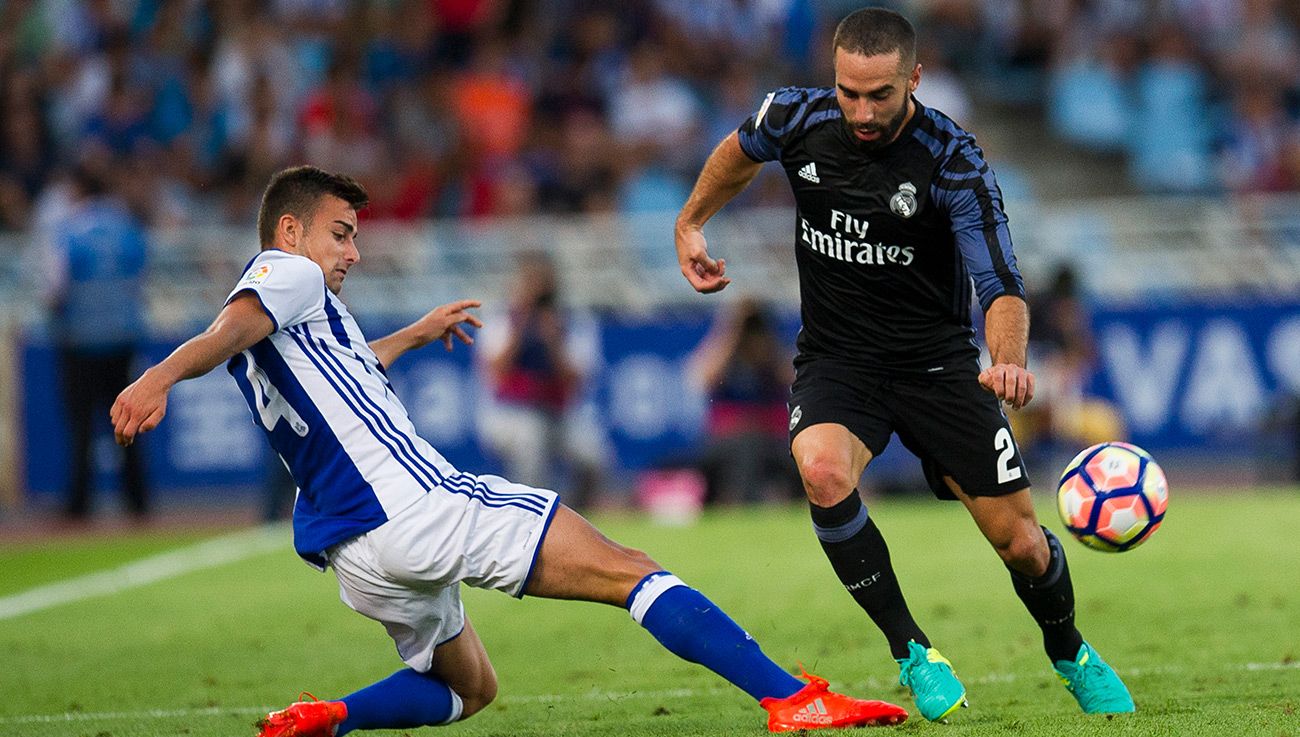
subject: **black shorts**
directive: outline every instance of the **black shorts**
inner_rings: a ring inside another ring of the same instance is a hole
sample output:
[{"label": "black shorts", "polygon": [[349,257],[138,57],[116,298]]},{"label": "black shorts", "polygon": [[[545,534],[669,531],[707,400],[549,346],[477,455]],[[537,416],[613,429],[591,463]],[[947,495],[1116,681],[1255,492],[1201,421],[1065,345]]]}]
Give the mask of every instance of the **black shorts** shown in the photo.
[{"label": "black shorts", "polygon": [[941,499],[956,499],[943,479],[948,475],[970,496],[1002,496],[1030,486],[1026,469],[998,399],[979,385],[976,367],[933,375],[902,375],[877,373],[830,360],[805,357],[796,360],[797,375],[792,390],[790,432],[791,441],[801,430],[819,423],[839,423],[859,438],[875,458],[887,447],[892,432],[921,460],[924,475],[932,492]]}]

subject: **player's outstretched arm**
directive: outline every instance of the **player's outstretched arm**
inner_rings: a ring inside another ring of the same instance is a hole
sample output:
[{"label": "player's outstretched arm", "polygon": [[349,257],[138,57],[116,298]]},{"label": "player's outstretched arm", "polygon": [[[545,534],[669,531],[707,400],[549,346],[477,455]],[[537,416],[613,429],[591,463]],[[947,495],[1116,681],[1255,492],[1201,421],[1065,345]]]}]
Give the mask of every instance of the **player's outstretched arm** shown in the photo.
[{"label": "player's outstretched arm", "polygon": [[220,364],[273,333],[274,324],[262,308],[257,296],[245,291],[233,298],[204,332],[188,340],[160,363],[152,367],[119,394],[110,411],[116,441],[120,445],[129,446],[138,434],[153,430],[165,416],[167,395],[171,387],[179,381],[204,375]]},{"label": "player's outstretched arm", "polygon": [[368,344],[384,367],[388,367],[409,350],[417,349],[437,340],[442,340],[446,351],[452,351],[454,337],[469,346],[475,341],[462,327],[462,322],[479,329],[484,325],[478,317],[466,310],[481,307],[481,302],[477,300],[460,300],[439,306],[409,325],[385,337],[372,341]]},{"label": "player's outstretched arm", "polygon": [[725,275],[725,259],[714,260],[708,255],[707,244],[702,232],[703,225],[727,203],[747,186],[757,174],[762,165],[748,157],[741,148],[737,134],[733,132],[716,147],[706,162],[689,197],[678,216],[675,229],[676,250],[681,272],[696,291],[703,293],[718,292],[732,281]]},{"label": "player's outstretched arm", "polygon": [[1014,409],[1020,409],[1033,399],[1035,380],[1033,374],[1026,368],[1029,318],[1028,308],[1024,300],[1017,296],[1005,295],[993,300],[985,314],[985,329],[992,365],[980,373],[979,380],[982,386]]}]

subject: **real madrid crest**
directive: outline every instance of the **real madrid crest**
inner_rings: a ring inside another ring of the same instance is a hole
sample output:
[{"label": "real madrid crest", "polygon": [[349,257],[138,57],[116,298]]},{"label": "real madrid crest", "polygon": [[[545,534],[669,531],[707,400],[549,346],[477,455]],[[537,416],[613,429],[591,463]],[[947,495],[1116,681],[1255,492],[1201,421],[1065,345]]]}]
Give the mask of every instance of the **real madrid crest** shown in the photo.
[{"label": "real madrid crest", "polygon": [[905,182],[899,185],[899,191],[892,196],[889,202],[890,209],[897,215],[903,218],[909,218],[916,213],[918,206],[916,195],[916,187],[910,182]]}]

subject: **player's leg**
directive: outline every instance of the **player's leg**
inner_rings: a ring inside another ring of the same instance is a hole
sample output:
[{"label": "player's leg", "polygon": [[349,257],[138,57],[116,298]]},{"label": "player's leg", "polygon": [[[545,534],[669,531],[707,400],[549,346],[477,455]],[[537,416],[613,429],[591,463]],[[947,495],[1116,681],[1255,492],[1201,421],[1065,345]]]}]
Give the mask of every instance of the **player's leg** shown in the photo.
[{"label": "player's leg", "polygon": [[811,425],[794,436],[792,451],[810,501],[814,530],[840,581],[886,636],[894,658],[900,665],[900,683],[908,687],[921,714],[929,720],[941,720],[966,703],[965,690],[953,672],[950,663],[934,650],[910,613],[892,566],[886,542],[862,503],[854,484],[873,456],[863,443],[844,426],[832,423]]},{"label": "player's leg", "polygon": [[981,389],[974,375],[960,375],[926,382],[897,382],[896,394],[912,411],[900,414],[900,439],[921,458],[926,479],[937,496],[960,500],[1010,572],[1017,593],[1042,629],[1047,652],[1053,661],[1073,657],[1083,640],[1074,626],[1073,592],[1063,552],[1050,533],[1039,525],[1032,502],[1027,473],[1010,430],[1009,423],[995,397]]},{"label": "player's leg", "polygon": [[1015,591],[1042,630],[1045,650],[1052,661],[1073,659],[1082,644],[1082,637],[1075,625],[1074,594],[1064,551],[1056,537],[1047,529],[1039,525],[1028,488],[1001,496],[973,496],[966,493],[950,476],[946,480],[954,494],[966,507],[979,528],[1009,570]]},{"label": "player's leg", "polygon": [[432,515],[447,508],[428,503],[413,516],[402,515],[379,528],[333,547],[328,558],[339,583],[341,600],[355,611],[384,625],[407,667],[336,701],[298,702],[259,721],[260,737],[323,737],[369,729],[402,729],[451,723],[481,710],[496,696],[496,677],[486,653],[461,604],[459,583],[418,582],[420,572],[403,563],[422,564],[416,549],[409,557],[394,547],[429,534]]},{"label": "player's leg", "polygon": [[1074,594],[1064,550],[1056,536],[1037,521],[1029,488],[1002,496],[976,496],[965,493],[951,476],[945,481],[970,512],[978,527],[992,545],[1009,570],[1015,591],[1042,631],[1045,650],[1057,673],[1086,712],[1093,713],[1134,711],[1134,705],[1125,685],[1115,672],[1083,638],[1075,624]]},{"label": "player's leg", "polygon": [[929,646],[928,640],[911,615],[894,572],[885,540],[860,498],[856,485],[869,462],[888,444],[893,424],[881,399],[890,393],[885,378],[819,359],[796,360],[797,376],[791,391],[790,450],[809,502],[814,530],[841,583],[883,632],[895,659],[906,655],[911,640]]},{"label": "player's leg", "polygon": [[405,729],[431,725],[443,725],[467,718],[480,711],[494,700],[498,687],[496,675],[485,649],[469,621],[465,618],[464,629],[455,638],[436,647],[431,669],[423,674],[409,667],[396,672],[387,678],[342,698],[347,707],[347,718],[337,727],[339,737],[354,730],[375,729]]},{"label": "player's leg", "polygon": [[1082,639],[1074,625],[1074,595],[1063,549],[1048,530],[1039,526],[1033,507],[1026,469],[997,399],[980,388],[973,371],[927,381],[897,382],[891,398],[900,421],[899,436],[921,458],[926,477],[936,495],[961,500],[1010,571],[1015,590],[1043,632],[1045,647],[1058,672],[1071,683],[1070,689],[1086,711],[1131,711],[1132,702],[1118,677]]},{"label": "player's leg", "polygon": [[[980,389],[973,364],[968,370],[932,377],[893,380],[886,401],[900,441],[920,459],[927,484],[938,499],[959,499],[952,483],[954,475],[963,484],[970,483],[982,496],[1007,500],[1028,487],[1027,475],[996,398]],[[900,681],[911,687],[923,712],[931,719],[943,718],[946,709],[951,712],[964,702],[964,694],[949,662],[933,648],[910,646],[907,658],[900,658]],[[1007,517],[996,535],[991,536],[1003,557],[1030,572],[1042,562],[1032,536],[1024,534],[1026,522],[1042,539],[1028,506],[1029,518]],[[935,683],[946,685],[941,688],[930,688]]]},{"label": "player's leg", "polygon": [[432,673],[441,678],[462,701],[460,718],[467,718],[480,711],[495,699],[498,687],[497,676],[482,642],[467,617],[462,633],[452,640],[437,647],[434,655]]},{"label": "player's leg", "polygon": [[943,478],[949,488],[968,510],[980,530],[1009,569],[1029,579],[1035,579],[1045,575],[1054,561],[1047,531],[1038,522],[1029,487],[1001,496],[973,496],[966,493],[952,476]]},{"label": "player's leg", "polygon": [[[902,442],[920,458],[926,480],[936,497],[962,501],[983,533],[1015,578],[1042,583],[1045,575],[1059,576],[1064,563],[1063,555],[1053,558],[1044,529],[1039,526],[1031,499],[1027,472],[997,399],[979,386],[973,369],[927,380],[897,380],[890,398],[892,412],[899,418],[898,434]],[[1055,620],[1065,615],[1059,605],[1052,611]],[[1073,630],[1072,620],[1062,627]],[[1068,587],[1068,573],[1063,581]]]},{"label": "player's leg", "polygon": [[490,703],[496,693],[496,678],[480,641],[466,620],[466,629],[457,638],[439,647],[435,655],[434,666],[429,672],[420,672],[408,667],[336,701],[302,701],[269,715],[258,722],[259,737],[340,737],[357,730],[386,729],[406,729],[449,724],[468,717]]},{"label": "player's leg", "polygon": [[[712,601],[663,569],[646,554],[608,539],[577,513],[561,505],[542,544],[535,569],[524,591],[529,595],[548,598],[586,600],[623,607],[669,651],[686,660],[703,665],[754,697],[769,713],[769,729],[780,731],[821,727],[898,723],[906,719],[906,711],[884,702],[858,700],[831,692],[825,680],[811,676],[807,685],[794,678],[764,654],[756,641]],[[821,708],[808,706],[819,700]]]},{"label": "player's leg", "polygon": [[842,424],[822,423],[805,428],[793,438],[791,449],[809,500],[814,530],[826,555],[842,584],[883,632],[895,659],[907,657],[909,642],[915,641],[928,648],[930,642],[911,614],[892,566],[888,546],[857,491],[856,484],[872,457],[871,451]]},{"label": "player's leg", "polygon": [[543,544],[525,594],[545,598],[593,601],[628,608],[633,618],[670,651],[684,659],[706,666],[757,699],[790,696],[804,685],[764,655],[756,642],[712,602],[668,572],[642,551],[623,546],[607,538],[575,511],[560,505]]}]

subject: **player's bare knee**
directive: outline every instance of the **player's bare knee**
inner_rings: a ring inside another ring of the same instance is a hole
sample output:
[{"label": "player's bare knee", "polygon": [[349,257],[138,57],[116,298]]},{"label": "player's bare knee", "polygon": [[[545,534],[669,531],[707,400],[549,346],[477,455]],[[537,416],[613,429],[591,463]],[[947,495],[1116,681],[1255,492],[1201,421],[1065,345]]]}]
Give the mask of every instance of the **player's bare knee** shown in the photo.
[{"label": "player's bare knee", "polygon": [[625,553],[629,567],[634,573],[638,575],[638,580],[646,575],[663,569],[656,561],[643,551],[633,548],[625,548]]},{"label": "player's bare knee", "polygon": [[1040,531],[1039,534],[1019,534],[1009,538],[1002,542],[995,542],[994,547],[1006,565],[1027,576],[1038,577],[1046,573],[1049,564],[1050,552]]},{"label": "player's bare knee", "polygon": [[622,586],[627,592],[620,591],[622,597],[617,604],[625,600],[638,583],[648,575],[655,572],[663,570],[663,567],[643,551],[633,548],[624,548],[624,558],[619,572]]},{"label": "player's bare knee", "polygon": [[809,500],[820,506],[830,507],[841,501],[853,490],[856,480],[850,478],[849,470],[846,464],[830,459],[818,457],[812,457],[803,460],[800,464],[800,472]]}]

